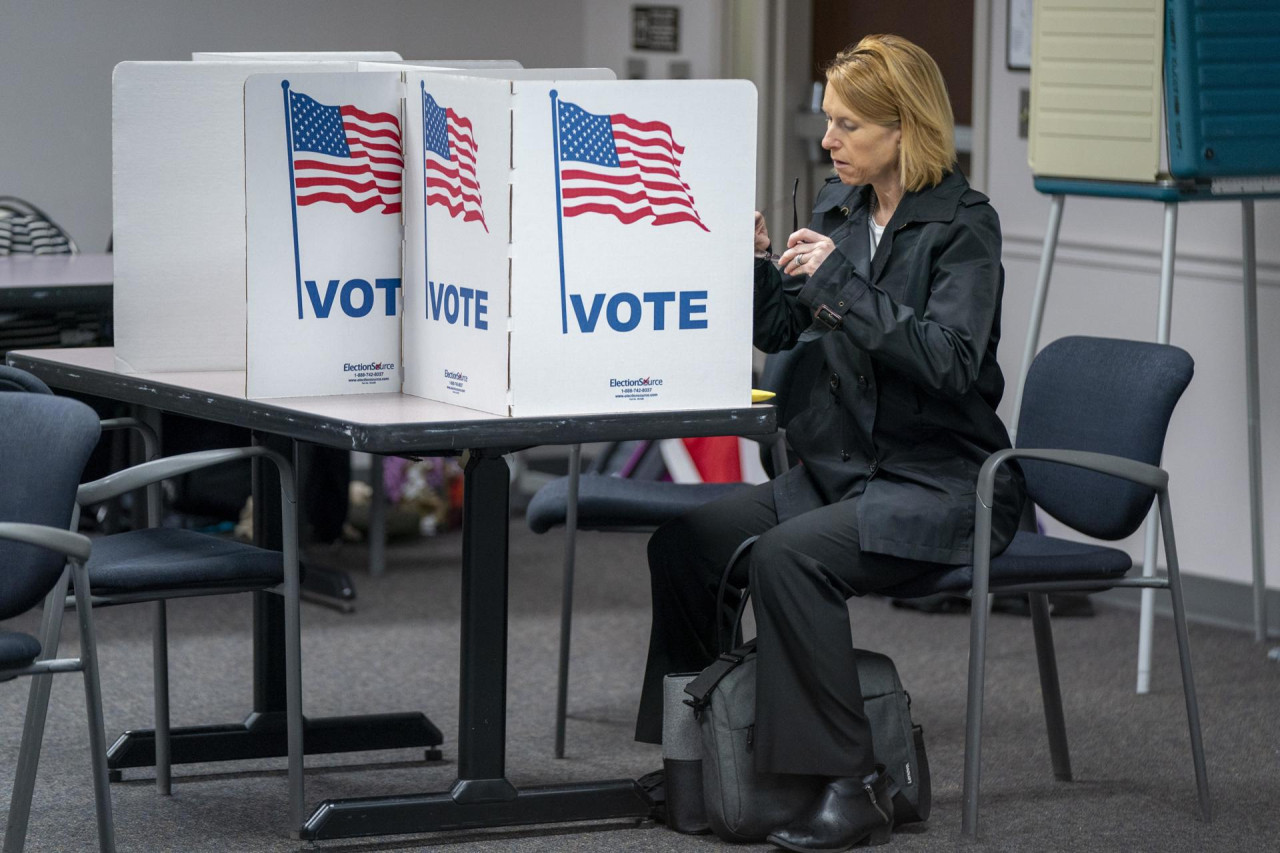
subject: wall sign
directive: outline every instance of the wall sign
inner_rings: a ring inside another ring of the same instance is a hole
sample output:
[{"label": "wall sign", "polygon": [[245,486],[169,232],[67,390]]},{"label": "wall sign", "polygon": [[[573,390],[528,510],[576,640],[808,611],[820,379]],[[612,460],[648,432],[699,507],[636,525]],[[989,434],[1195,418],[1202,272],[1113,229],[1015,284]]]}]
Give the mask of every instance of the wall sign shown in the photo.
[{"label": "wall sign", "polygon": [[643,50],[673,52],[679,52],[679,8],[674,6],[632,6],[633,29],[632,44],[634,50]]}]

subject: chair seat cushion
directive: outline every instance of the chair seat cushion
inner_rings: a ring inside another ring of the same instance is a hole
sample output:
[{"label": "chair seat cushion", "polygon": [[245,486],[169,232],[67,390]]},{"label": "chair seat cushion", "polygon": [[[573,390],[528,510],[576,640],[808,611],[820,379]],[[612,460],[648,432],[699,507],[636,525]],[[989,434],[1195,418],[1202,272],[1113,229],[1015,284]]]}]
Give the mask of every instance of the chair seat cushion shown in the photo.
[{"label": "chair seat cushion", "polygon": [[0,670],[20,669],[30,665],[41,652],[41,644],[36,638],[24,633],[11,631],[0,630]]},{"label": "chair seat cushion", "polygon": [[[743,483],[718,483],[682,484],[671,482],[634,480],[608,475],[584,474],[580,476],[578,499],[578,529],[603,530],[633,527],[652,528],[701,505],[750,486]],[[533,497],[526,512],[526,521],[533,532],[542,533],[565,523],[568,498],[568,477],[561,477],[543,486]]]},{"label": "chair seat cushion", "polygon": [[[1104,583],[1124,576],[1132,566],[1132,560],[1126,552],[1110,547],[1061,539],[1020,530],[1003,553],[991,560],[990,586],[1057,581],[1099,580]],[[972,566],[958,566],[948,570],[920,577],[901,585],[881,591],[885,595],[898,598],[915,598],[941,593],[967,591],[972,586]]]},{"label": "chair seat cushion", "polygon": [[233,540],[175,528],[156,528],[125,532],[94,540],[90,559],[86,565],[94,594],[131,593],[203,587],[275,586],[283,581],[283,558],[280,552],[267,550]]}]

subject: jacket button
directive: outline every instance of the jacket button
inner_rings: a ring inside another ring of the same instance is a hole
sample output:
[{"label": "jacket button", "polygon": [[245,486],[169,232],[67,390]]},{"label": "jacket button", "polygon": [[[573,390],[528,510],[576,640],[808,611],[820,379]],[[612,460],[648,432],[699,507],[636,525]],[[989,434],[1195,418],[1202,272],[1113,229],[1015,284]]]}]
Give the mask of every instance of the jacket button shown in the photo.
[{"label": "jacket button", "polygon": [[858,385],[863,388],[867,387],[868,383],[865,375],[858,375]]},{"label": "jacket button", "polygon": [[829,377],[829,383],[830,387],[833,392],[839,389],[840,385],[840,378],[838,374],[833,372]]},{"label": "jacket button", "polygon": [[869,464],[869,472],[873,474],[877,471],[878,466],[878,462],[876,460],[872,460]]},{"label": "jacket button", "polygon": [[840,456],[842,461],[849,461],[850,457],[850,453],[846,450],[841,450]]}]

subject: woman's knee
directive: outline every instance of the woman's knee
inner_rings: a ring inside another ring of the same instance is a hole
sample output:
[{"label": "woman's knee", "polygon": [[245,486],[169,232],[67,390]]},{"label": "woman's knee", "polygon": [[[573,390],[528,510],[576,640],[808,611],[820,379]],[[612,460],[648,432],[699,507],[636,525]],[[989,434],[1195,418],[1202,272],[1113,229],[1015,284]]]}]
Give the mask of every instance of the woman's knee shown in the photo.
[{"label": "woman's knee", "polygon": [[795,577],[799,554],[799,550],[783,528],[776,528],[760,536],[752,546],[748,570],[748,581],[753,594],[760,596],[769,596],[771,591],[776,588],[781,580]]},{"label": "woman's knee", "polygon": [[683,516],[664,522],[650,537],[647,546],[647,556],[651,573],[666,573],[682,554],[689,552],[691,544],[691,535]]}]

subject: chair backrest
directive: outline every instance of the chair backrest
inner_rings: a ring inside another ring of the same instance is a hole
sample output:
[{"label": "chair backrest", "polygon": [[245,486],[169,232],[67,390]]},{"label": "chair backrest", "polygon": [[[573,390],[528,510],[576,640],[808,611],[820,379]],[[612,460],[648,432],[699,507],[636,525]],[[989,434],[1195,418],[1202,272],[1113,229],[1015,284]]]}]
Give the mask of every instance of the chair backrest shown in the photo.
[{"label": "chair backrest", "polygon": [[78,248],[64,229],[48,217],[42,210],[25,200],[9,196],[0,196],[0,256],[15,254],[64,254],[77,252]]},{"label": "chair backrest", "polygon": [[[63,529],[69,528],[77,489],[85,464],[100,435],[99,416],[86,404],[67,398],[35,393],[0,393],[0,483],[0,521],[40,524]],[[46,595],[58,579],[65,561],[60,554],[34,546],[0,539],[0,619],[9,618],[30,609]]]},{"label": "chair backrest", "polygon": [[52,395],[52,390],[39,378],[25,371],[6,365],[0,365],[0,392],[13,391],[46,394]]},{"label": "chair backrest", "polygon": [[[1049,344],[1035,358],[1026,381],[1016,440],[1020,448],[1084,450],[1121,456],[1159,466],[1168,425],[1174,407],[1193,376],[1194,362],[1186,351],[1170,345],[1092,337],[1067,337]],[[1064,465],[1021,460],[1030,498],[1041,508],[1070,527],[1096,538],[1114,540],[1130,535],[1142,522],[1154,496],[1153,491],[1113,476]]]}]

